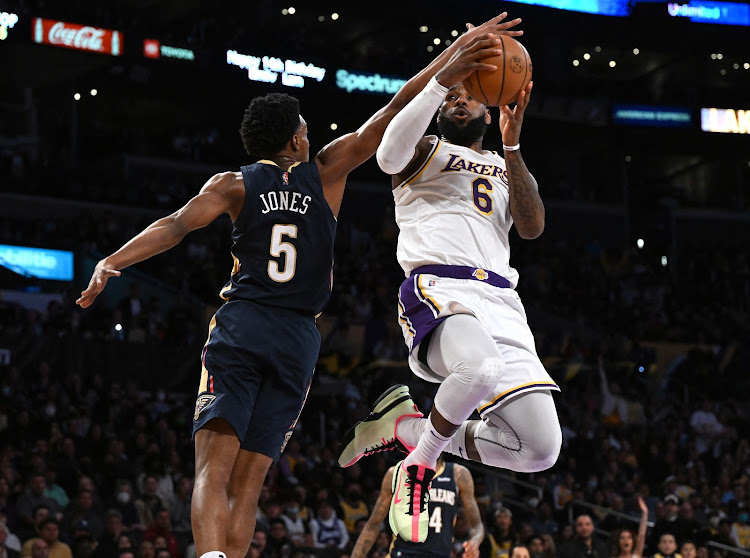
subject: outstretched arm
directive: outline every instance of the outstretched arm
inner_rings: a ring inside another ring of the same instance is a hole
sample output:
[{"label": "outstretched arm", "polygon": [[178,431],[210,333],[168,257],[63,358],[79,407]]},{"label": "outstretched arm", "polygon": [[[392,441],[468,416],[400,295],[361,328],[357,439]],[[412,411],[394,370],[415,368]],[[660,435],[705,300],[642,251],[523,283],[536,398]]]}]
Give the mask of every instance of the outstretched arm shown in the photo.
[{"label": "outstretched arm", "polygon": [[469,471],[466,467],[456,464],[454,467],[456,479],[463,508],[465,517],[469,526],[469,532],[470,540],[463,543],[464,552],[463,556],[466,558],[478,558],[479,554],[479,547],[485,537],[485,530],[484,526],[475,496],[473,479]]},{"label": "outstretched arm", "polygon": [[105,287],[109,278],[120,276],[122,269],[166,251],[175,246],[191,231],[207,226],[221,214],[230,212],[232,207],[242,207],[240,198],[244,198],[244,188],[241,180],[232,171],[215,175],[203,186],[199,194],[194,197],[184,206],[176,212],[153,223],[115,252],[100,261],[96,266],[88,286],[75,302],[83,308],[88,308]]},{"label": "outstretched arm", "polygon": [[646,534],[648,526],[648,509],[644,501],[641,496],[638,496],[638,502],[641,513],[641,517],[634,550],[634,555],[638,558],[642,558],[645,545]]},{"label": "outstretched arm", "polygon": [[377,539],[380,533],[380,527],[388,513],[390,507],[392,496],[392,481],[394,466],[387,471],[381,483],[381,490],[372,512],[357,540],[351,553],[351,558],[364,558],[368,553]]},{"label": "outstretched arm", "polygon": [[502,34],[510,36],[522,35],[521,31],[509,30],[520,23],[520,18],[505,22],[507,16],[505,12],[476,27],[469,26],[469,30],[432,61],[429,65],[413,77],[400,89],[387,105],[374,114],[356,131],[338,138],[324,147],[315,157],[315,161],[319,168],[326,197],[335,215],[340,208],[346,178],[350,172],[374,155],[389,123],[430,81],[448,62],[453,55],[479,37],[483,37],[489,34]]},{"label": "outstretched arm", "polygon": [[[529,82],[526,88],[521,92],[515,108],[511,110],[507,105],[501,107],[500,125],[509,182],[509,194],[511,215],[519,235],[525,239],[534,239],[542,234],[545,224],[545,209],[538,190],[538,184],[528,170],[518,147],[524,114],[530,98],[533,82]],[[516,148],[510,151],[507,147]]]}]

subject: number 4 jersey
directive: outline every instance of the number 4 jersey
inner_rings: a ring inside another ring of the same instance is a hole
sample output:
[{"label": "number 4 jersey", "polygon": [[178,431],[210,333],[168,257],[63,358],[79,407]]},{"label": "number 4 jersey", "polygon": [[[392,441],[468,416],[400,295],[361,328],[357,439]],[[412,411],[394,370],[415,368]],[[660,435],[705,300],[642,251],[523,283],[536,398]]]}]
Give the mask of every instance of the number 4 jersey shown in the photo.
[{"label": "number 4 jersey", "polygon": [[504,159],[492,151],[476,152],[469,148],[452,144],[432,136],[433,147],[425,163],[406,180],[393,190],[396,220],[400,230],[398,241],[397,258],[407,277],[413,269],[425,265],[461,265],[490,270],[508,279],[514,289],[519,275],[510,265],[509,236],[512,220],[510,212],[508,178]]},{"label": "number 4 jersey", "polygon": [[245,187],[245,202],[232,231],[232,245],[233,267],[230,279],[219,295],[225,300],[244,299],[268,306],[284,308],[318,316],[330,298],[336,220],[325,198],[318,169],[316,163],[297,163],[285,171],[271,161],[263,160],[241,168]]}]

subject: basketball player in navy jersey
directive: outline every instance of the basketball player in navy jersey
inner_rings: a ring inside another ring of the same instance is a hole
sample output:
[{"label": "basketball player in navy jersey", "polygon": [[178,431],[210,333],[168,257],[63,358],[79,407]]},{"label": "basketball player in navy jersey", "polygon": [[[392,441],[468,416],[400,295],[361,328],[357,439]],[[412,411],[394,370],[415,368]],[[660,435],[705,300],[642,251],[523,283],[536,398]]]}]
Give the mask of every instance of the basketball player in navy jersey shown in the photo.
[{"label": "basketball player in navy jersey", "polygon": [[[473,479],[468,469],[462,465],[444,461],[442,454],[437,463],[436,473],[432,482],[428,507],[429,527],[425,542],[415,543],[394,535],[389,554],[391,558],[445,558],[451,555],[453,544],[453,529],[459,502],[470,529],[470,539],[463,543],[463,558],[478,558],[480,545],[485,537],[485,531],[478,505],[475,499]],[[372,512],[351,553],[351,558],[365,558],[379,535],[382,523],[391,508],[391,502],[394,491],[393,486],[396,466],[392,466],[387,472],[381,484],[381,490]]]},{"label": "basketball player in navy jersey", "polygon": [[229,281],[220,293],[225,302],[212,318],[202,357],[202,371],[193,424],[196,456],[195,487],[192,502],[193,533],[199,558],[244,558],[254,531],[258,497],[269,466],[277,460],[296,423],[305,400],[319,352],[320,338],[315,321],[329,299],[336,219],[349,173],[374,155],[389,122],[441,69],[460,80],[476,70],[496,68],[480,60],[499,54],[497,34],[520,35],[521,31],[508,31],[521,20],[504,21],[505,13],[469,30],[412,79],[390,101],[355,132],[344,135],[322,148],[309,163],[308,129],[295,97],[275,93],[254,99],[245,113],[240,133],[247,152],[254,164],[213,176],[193,199],[173,214],[156,221],[114,253],[100,261],[77,303],[84,308],[90,306],[111,277],[120,276],[121,270],[176,246],[189,232],[206,226],[225,213],[233,220],[233,267]]}]

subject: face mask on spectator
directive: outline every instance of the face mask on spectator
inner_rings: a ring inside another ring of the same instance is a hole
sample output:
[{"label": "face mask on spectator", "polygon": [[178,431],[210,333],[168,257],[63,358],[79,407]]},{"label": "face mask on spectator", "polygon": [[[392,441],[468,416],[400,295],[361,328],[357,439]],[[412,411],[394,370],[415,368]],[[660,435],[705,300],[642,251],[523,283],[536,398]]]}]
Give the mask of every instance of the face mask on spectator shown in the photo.
[{"label": "face mask on spectator", "polygon": [[52,417],[54,416],[56,412],[56,408],[54,404],[50,403],[48,404],[47,404],[45,408],[45,412],[47,416]]},{"label": "face mask on spectator", "polygon": [[121,504],[125,504],[129,502],[130,500],[130,495],[127,491],[123,491],[118,493],[116,497],[118,502]]}]

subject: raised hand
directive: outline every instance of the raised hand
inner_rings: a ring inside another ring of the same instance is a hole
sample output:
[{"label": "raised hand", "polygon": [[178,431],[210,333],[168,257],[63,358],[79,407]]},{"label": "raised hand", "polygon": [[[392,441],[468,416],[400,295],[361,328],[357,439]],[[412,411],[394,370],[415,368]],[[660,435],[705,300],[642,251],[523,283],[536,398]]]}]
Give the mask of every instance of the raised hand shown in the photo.
[{"label": "raised hand", "polygon": [[483,62],[484,58],[501,55],[502,51],[500,46],[501,40],[495,35],[485,33],[473,37],[470,41],[457,50],[442,69],[436,74],[435,79],[443,86],[450,87],[460,82],[477,70],[493,71],[497,69],[496,65]]},{"label": "raised hand", "polygon": [[525,110],[528,105],[534,81],[530,81],[524,90],[522,90],[517,101],[515,108],[511,110],[508,105],[500,106],[500,119],[499,124],[502,135],[503,144],[507,146],[513,146],[519,143],[522,124]]},{"label": "raised hand", "polygon": [[470,23],[466,23],[467,31],[463,36],[469,39],[476,35],[486,33],[499,34],[512,37],[523,35],[523,30],[512,30],[511,28],[516,26],[522,21],[520,17],[512,20],[504,21],[507,16],[507,12],[503,12],[477,27]]},{"label": "raised hand", "polygon": [[87,308],[93,303],[95,299],[103,290],[107,282],[110,277],[119,277],[122,272],[107,267],[105,263],[99,262],[96,267],[87,288],[82,292],[80,297],[75,302],[83,308]]}]

